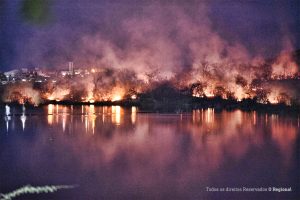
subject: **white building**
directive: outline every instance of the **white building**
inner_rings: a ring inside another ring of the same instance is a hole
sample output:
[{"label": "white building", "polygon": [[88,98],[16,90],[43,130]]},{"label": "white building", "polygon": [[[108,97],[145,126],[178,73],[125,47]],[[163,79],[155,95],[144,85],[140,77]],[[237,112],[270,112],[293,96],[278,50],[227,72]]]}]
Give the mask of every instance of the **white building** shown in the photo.
[{"label": "white building", "polygon": [[7,78],[12,77],[13,78],[17,76],[20,72],[18,69],[14,69],[16,70],[7,71],[9,72],[4,72],[4,74]]}]

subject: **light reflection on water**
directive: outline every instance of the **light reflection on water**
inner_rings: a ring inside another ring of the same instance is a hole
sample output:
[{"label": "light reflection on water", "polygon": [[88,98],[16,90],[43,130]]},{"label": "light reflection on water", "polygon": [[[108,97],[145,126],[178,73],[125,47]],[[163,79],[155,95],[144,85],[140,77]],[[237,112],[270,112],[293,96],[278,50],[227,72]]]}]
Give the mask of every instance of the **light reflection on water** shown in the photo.
[{"label": "light reflection on water", "polygon": [[[205,186],[226,187],[264,187],[275,186],[299,188],[299,169],[299,126],[299,118],[282,116],[271,114],[260,114],[256,112],[228,111],[217,112],[213,109],[203,109],[195,110],[191,113],[175,114],[140,113],[137,107],[125,108],[118,106],[96,106],[92,105],[76,106],[49,105],[42,109],[37,109],[34,113],[30,110],[5,107],[3,111],[3,119],[0,124],[1,130],[8,130],[0,135],[1,152],[0,157],[0,168],[1,174],[6,181],[0,183],[0,191],[17,188],[22,184],[80,184],[78,191],[72,191],[62,194],[57,194],[59,198],[81,198],[96,199],[100,197],[106,199],[130,199],[134,198],[161,199],[219,199],[219,195],[205,192]],[[252,194],[241,193],[237,194],[223,194],[232,197],[253,198]],[[284,197],[295,197],[298,192],[288,194]],[[278,194],[267,193],[272,198]],[[22,167],[21,171],[10,169]]]}]

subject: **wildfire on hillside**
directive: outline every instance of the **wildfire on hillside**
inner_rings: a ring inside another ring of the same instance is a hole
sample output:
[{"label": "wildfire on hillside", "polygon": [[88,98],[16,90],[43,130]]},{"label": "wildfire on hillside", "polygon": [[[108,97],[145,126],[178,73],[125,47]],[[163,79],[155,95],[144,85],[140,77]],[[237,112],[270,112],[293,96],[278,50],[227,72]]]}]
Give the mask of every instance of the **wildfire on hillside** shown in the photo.
[{"label": "wildfire on hillside", "polygon": [[[3,102],[13,102],[37,104],[50,101],[87,103],[108,102],[115,104],[128,100],[133,102],[150,101],[158,103],[163,102],[167,103],[180,97],[193,99],[225,99],[239,101],[250,99],[262,104],[278,104],[283,103],[290,105],[299,101],[299,61],[300,53],[294,50],[298,48],[295,35],[289,28],[293,21],[278,20],[274,17],[265,18],[265,12],[259,17],[272,20],[267,23],[256,15],[245,15],[243,19],[252,24],[253,31],[245,27],[242,19],[232,21],[231,13],[227,18],[220,13],[216,11],[214,1],[195,1],[187,3],[177,0],[167,3],[161,0],[150,2],[142,1],[134,5],[114,3],[102,5],[96,1],[79,4],[70,7],[63,1],[57,1],[57,6],[53,6],[53,12],[58,14],[57,20],[49,20],[47,26],[23,26],[22,20],[14,20],[20,24],[20,34],[16,36],[23,38],[12,42],[11,62],[8,67],[22,71],[23,67],[38,69],[34,73],[15,76],[16,80],[10,77],[11,71],[5,74],[0,72],[0,77],[5,76],[7,82],[0,87]],[[107,12],[93,12],[100,7],[107,6]],[[71,14],[66,15],[59,9],[66,6]],[[232,9],[225,3],[218,6],[226,5],[224,11]],[[74,18],[78,15],[79,23],[74,23]],[[237,11],[239,15],[250,13]],[[279,30],[272,32],[269,26]],[[238,7],[242,4],[234,7],[234,13]],[[166,90],[160,88],[167,86]]]},{"label": "wildfire on hillside", "polygon": [[[273,82],[284,80],[289,80],[297,76],[298,72],[293,61],[287,59],[287,56],[281,56],[282,61],[277,60],[271,65],[263,64],[263,67],[249,66],[249,69],[260,69],[256,71],[251,71],[250,75],[246,76],[249,70],[244,73],[236,69],[240,68],[247,69],[243,66],[229,66],[234,70],[229,74],[221,74],[222,71],[217,71],[225,64],[204,64],[208,67],[214,67],[210,70],[200,71],[196,68],[184,74],[176,75],[167,79],[158,78],[154,75],[147,74],[143,76],[136,74],[132,71],[124,70],[126,71],[107,69],[97,70],[93,67],[89,74],[84,77],[80,76],[60,77],[55,79],[58,81],[49,81],[38,86],[27,84],[19,84],[8,85],[4,93],[3,98],[3,102],[17,102],[21,104],[28,103],[37,105],[42,102],[53,101],[59,102],[62,101],[85,103],[106,102],[116,102],[126,100],[137,101],[141,94],[151,93],[156,88],[160,87],[162,83],[167,81],[178,93],[195,98],[213,98],[220,97],[223,99],[232,99],[238,101],[245,99],[254,99],[259,103],[268,104],[274,104],[283,103],[290,106],[293,101],[297,100],[297,92],[290,88],[285,86],[281,86]],[[284,67],[279,67],[280,69],[284,68],[284,71],[279,72],[275,66],[279,63],[283,63]],[[266,68],[270,68],[269,74],[265,72]],[[165,93],[160,95],[169,96]]]}]

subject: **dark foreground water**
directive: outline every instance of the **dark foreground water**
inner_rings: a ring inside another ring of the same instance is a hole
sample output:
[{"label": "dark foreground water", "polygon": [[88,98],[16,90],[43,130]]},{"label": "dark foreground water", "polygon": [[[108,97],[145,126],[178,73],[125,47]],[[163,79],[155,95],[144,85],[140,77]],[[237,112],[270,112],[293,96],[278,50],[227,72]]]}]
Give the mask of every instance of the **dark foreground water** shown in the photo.
[{"label": "dark foreground water", "polygon": [[[58,185],[72,185],[77,187],[70,189],[62,189],[52,193],[23,195],[16,199],[152,199],[289,199],[300,199],[300,143],[299,118],[251,112],[233,111],[216,112],[212,109],[202,110],[196,110],[191,113],[177,114],[140,113],[137,108],[122,108],[118,106],[107,107],[85,106],[66,106],[50,105],[43,108],[1,107],[0,134],[0,193],[7,194],[21,187],[29,184],[33,186]],[[206,187],[240,189],[244,187],[248,188],[291,187],[292,192],[252,192],[209,192]]]}]

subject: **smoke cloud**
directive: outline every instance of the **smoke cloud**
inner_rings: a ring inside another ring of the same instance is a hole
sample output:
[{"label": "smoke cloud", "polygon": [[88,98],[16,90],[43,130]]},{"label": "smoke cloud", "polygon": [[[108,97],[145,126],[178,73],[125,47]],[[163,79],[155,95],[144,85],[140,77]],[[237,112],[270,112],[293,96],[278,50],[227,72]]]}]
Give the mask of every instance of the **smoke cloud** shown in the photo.
[{"label": "smoke cloud", "polygon": [[[299,67],[288,53],[299,47],[299,43],[296,39],[299,32],[297,17],[293,2],[289,1],[284,5],[270,1],[264,2],[254,1],[243,3],[236,1],[192,1],[168,0],[147,1],[127,0],[123,1],[93,0],[84,1],[80,0],[53,1],[29,0],[3,1],[2,10],[7,11],[1,16],[9,16],[4,22],[9,21],[13,25],[8,31],[16,31],[12,36],[8,36],[5,22],[2,26],[2,34],[7,38],[13,38],[12,42],[1,42],[11,49],[11,57],[1,51],[2,63],[6,63],[10,67],[37,67],[55,69],[66,69],[68,61],[74,61],[75,68],[96,69],[106,71],[99,77],[90,77],[83,83],[86,87],[79,89],[80,82],[74,83],[74,88],[53,88],[50,96],[73,95],[73,89],[93,98],[98,95],[97,99],[112,99],[111,91],[123,94],[137,84],[149,83],[149,77],[154,77],[158,80],[170,80],[176,84],[190,85],[196,82],[201,84],[204,94],[216,93],[216,87],[228,93],[235,91],[234,95],[240,98],[253,97],[248,91],[250,85],[254,79],[273,75],[294,74],[299,71]],[[236,83],[237,77],[245,82],[244,86]],[[11,16],[12,11],[21,12],[16,17]],[[266,61],[273,57],[272,62]],[[275,58],[277,54],[281,55]]]},{"label": "smoke cloud", "polygon": [[[139,73],[159,68],[162,74],[169,76],[191,68],[201,62],[218,63],[226,61],[235,61],[245,62],[261,56],[261,52],[270,52],[277,53],[283,50],[282,41],[289,37],[290,41],[297,42],[293,41],[296,36],[290,33],[296,20],[287,15],[289,7],[282,11],[277,11],[280,5],[254,2],[242,4],[238,2],[230,3],[226,1],[190,1],[184,2],[176,0],[170,1],[135,1],[131,0],[110,2],[105,0],[99,1],[92,0],[86,1],[79,0],[69,1],[52,1],[25,0],[21,1],[5,1],[6,9],[21,13],[15,17],[11,17],[12,24],[19,27],[13,27],[16,31],[12,44],[16,60],[11,62],[11,67],[22,67],[33,66],[57,68],[65,66],[68,61],[73,60],[78,67],[87,67],[94,66],[101,67],[124,68],[133,70]],[[264,37],[256,37],[272,29],[278,29]],[[275,15],[284,15],[286,20],[280,19],[276,20]],[[266,16],[264,8],[271,11],[270,16]],[[253,13],[248,13],[256,8],[257,12]],[[247,35],[246,32],[251,32],[252,36]],[[250,26],[245,28],[245,23]],[[267,40],[270,45],[266,45]],[[271,44],[273,48],[269,48]]]}]

